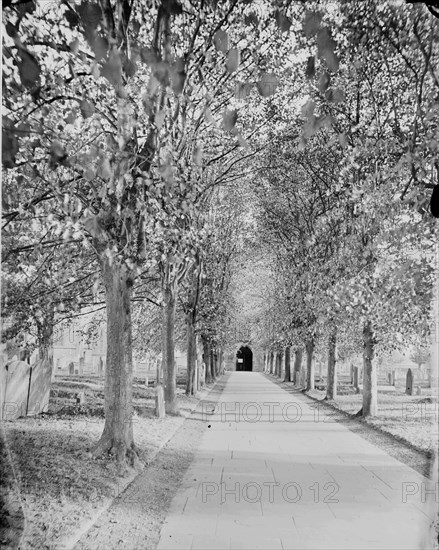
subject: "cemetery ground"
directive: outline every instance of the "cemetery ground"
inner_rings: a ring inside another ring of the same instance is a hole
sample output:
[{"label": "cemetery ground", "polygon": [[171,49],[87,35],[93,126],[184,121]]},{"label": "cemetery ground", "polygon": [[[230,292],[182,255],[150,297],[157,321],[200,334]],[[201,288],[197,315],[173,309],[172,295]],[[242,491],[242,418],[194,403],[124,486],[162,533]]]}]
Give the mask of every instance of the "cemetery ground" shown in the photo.
[{"label": "cemetery ground", "polygon": [[[15,548],[19,543],[21,548],[58,549],[65,545],[69,547],[109,506],[114,500],[133,480],[140,472],[132,470],[128,476],[117,476],[115,463],[109,458],[92,459],[90,450],[100,437],[104,424],[104,390],[103,379],[78,376],[56,378],[52,385],[48,413],[3,422],[2,471],[9,473],[1,479],[1,495],[5,505],[2,514],[2,524],[8,526],[0,538],[0,546]],[[143,467],[148,467],[158,453],[170,440],[199,401],[211,389],[210,385],[205,386],[197,398],[185,396],[182,380],[177,389],[181,416],[167,416],[161,419],[155,417],[155,388],[150,384],[147,388],[144,381],[135,380],[133,391],[134,413],[133,423],[135,440]],[[78,403],[78,394],[83,404]]]},{"label": "cemetery ground", "polygon": [[[132,471],[128,477],[117,477],[113,461],[102,458],[94,461],[88,451],[98,439],[103,429],[103,379],[70,376],[56,379],[52,386],[49,413],[4,423],[7,446],[2,458],[14,465],[3,482],[2,494],[6,499],[11,514],[7,519],[10,529],[2,538],[11,547],[21,537],[21,548],[36,548],[55,549],[72,547],[96,523],[103,514],[140,472]],[[195,448],[205,428],[206,422],[194,422],[189,429],[182,426],[185,419],[197,405],[199,399],[185,396],[182,380],[178,388],[181,417],[169,416],[161,420],[154,416],[154,387],[138,380],[134,383],[134,432],[146,476],[154,486],[150,493],[148,519],[135,535],[146,537],[154,548],[171,497],[178,487],[185,469],[190,462],[190,451]],[[402,384],[396,384],[394,391],[381,391],[379,395],[380,413],[376,418],[365,421],[355,418],[354,414],[361,408],[361,394],[354,393],[347,380],[340,379],[340,394],[334,402],[323,402],[324,392],[317,390],[307,393],[310,399],[318,400],[325,409],[332,408],[334,421],[347,423],[349,428],[422,474],[428,475],[430,457],[437,438],[437,398],[429,388],[423,388],[421,395],[407,396]],[[301,389],[276,379],[281,386],[294,394]],[[211,386],[206,386],[199,398],[206,398]],[[114,523],[124,524],[123,517],[118,516]],[[21,505],[26,518],[23,522]]]}]

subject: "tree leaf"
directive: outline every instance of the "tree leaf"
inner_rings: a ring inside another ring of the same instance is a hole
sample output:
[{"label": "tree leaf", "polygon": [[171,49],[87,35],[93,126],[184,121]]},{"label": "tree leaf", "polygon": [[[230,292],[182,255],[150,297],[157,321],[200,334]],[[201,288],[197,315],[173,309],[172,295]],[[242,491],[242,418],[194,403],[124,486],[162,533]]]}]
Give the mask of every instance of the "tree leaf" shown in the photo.
[{"label": "tree leaf", "polygon": [[345,99],[344,91],[340,88],[333,88],[335,89],[329,88],[326,92],[325,96],[327,100],[332,102],[335,103],[340,103],[344,101]]},{"label": "tree leaf", "polygon": [[229,45],[229,38],[227,33],[223,30],[219,29],[214,35],[213,39],[214,45],[217,51],[221,51],[225,53],[228,51]]},{"label": "tree leaf", "polygon": [[236,84],[235,93],[235,97],[238,99],[244,99],[250,95],[254,84],[250,82],[240,82]]},{"label": "tree leaf", "polygon": [[276,10],[275,15],[276,24],[281,31],[282,32],[288,32],[291,26],[291,22],[289,18],[284,15],[280,10]]},{"label": "tree leaf", "polygon": [[131,60],[127,58],[125,58],[123,62],[123,69],[127,77],[131,77],[135,75],[137,68],[136,63],[135,63]]},{"label": "tree leaf", "polygon": [[95,111],[95,105],[86,100],[83,100],[80,105],[81,115],[82,113],[83,118],[88,118],[93,115]]},{"label": "tree leaf", "polygon": [[39,83],[39,79],[41,71],[39,64],[36,58],[31,54],[25,50],[21,49],[19,54],[22,60],[18,62],[18,68],[22,84],[27,88],[33,88]]},{"label": "tree leaf", "polygon": [[108,48],[108,43],[107,39],[101,36],[96,36],[92,43],[92,50],[94,51],[96,60],[99,61],[105,57],[106,57]]},{"label": "tree leaf", "polygon": [[2,163],[5,168],[13,168],[15,164],[15,158],[18,151],[18,139],[13,133],[8,131],[3,128],[2,131]]},{"label": "tree leaf", "polygon": [[238,115],[237,111],[235,110],[230,110],[226,109],[223,114],[223,126],[226,131],[232,131],[234,128],[237,121]]},{"label": "tree leaf", "polygon": [[165,10],[171,15],[179,15],[183,13],[183,9],[181,3],[176,0],[165,0],[163,3]]},{"label": "tree leaf", "polygon": [[198,146],[197,145],[194,149],[193,156],[193,162],[198,166],[202,166],[203,151],[202,147]]},{"label": "tree leaf", "polygon": [[245,25],[249,26],[252,25],[256,27],[258,26],[259,22],[259,20],[256,14],[255,13],[251,13],[247,15],[245,15],[244,20]]},{"label": "tree leaf", "polygon": [[114,48],[112,51],[108,60],[102,67],[101,71],[101,75],[105,77],[114,87],[118,87],[122,85],[122,63],[121,59],[120,52]]},{"label": "tree leaf", "polygon": [[183,58],[177,58],[177,60],[172,64],[170,73],[172,85],[173,90],[176,95],[180,95],[182,92],[184,87],[186,76],[185,67],[185,63]]},{"label": "tree leaf", "polygon": [[153,48],[147,47],[143,47],[140,51],[140,56],[143,62],[150,66],[152,66],[160,61],[160,57],[157,54]]},{"label": "tree leaf", "polygon": [[313,56],[309,56],[307,60],[307,64],[305,74],[307,78],[312,79],[315,75],[315,57]]},{"label": "tree leaf", "polygon": [[322,19],[322,14],[318,12],[307,11],[305,15],[303,26],[303,32],[308,38],[314,36],[319,31]]},{"label": "tree leaf", "polygon": [[76,55],[78,53],[79,49],[79,40],[77,37],[76,39],[72,41],[69,45],[70,50]]},{"label": "tree leaf", "polygon": [[99,5],[95,3],[87,1],[83,1],[78,8],[78,13],[84,27],[91,29],[96,29],[100,22],[102,17],[102,13],[101,9]]},{"label": "tree leaf", "polygon": [[63,164],[67,158],[67,154],[65,149],[63,145],[57,140],[53,140],[50,147],[50,159],[49,164],[53,169],[59,164]]},{"label": "tree leaf", "polygon": [[274,73],[265,73],[262,77],[256,84],[257,89],[259,93],[262,97],[268,97],[274,94],[279,84],[278,79]]},{"label": "tree leaf", "polygon": [[309,117],[314,114],[314,111],[316,106],[315,102],[311,99],[310,99],[301,107],[301,112],[304,117]]},{"label": "tree leaf", "polygon": [[109,158],[104,158],[102,162],[99,167],[98,174],[102,179],[107,180],[111,178],[112,172],[110,163],[108,159]]},{"label": "tree leaf", "polygon": [[233,73],[234,72],[238,69],[240,62],[240,52],[237,48],[233,48],[231,49],[230,49],[227,55],[226,68],[229,73]]},{"label": "tree leaf", "polygon": [[74,10],[69,8],[64,14],[64,16],[72,29],[78,26],[79,22],[79,20],[78,16]]},{"label": "tree leaf", "polygon": [[330,83],[330,77],[328,73],[327,72],[323,72],[320,76],[318,82],[318,87],[319,91],[323,94],[327,89]]},{"label": "tree leaf", "polygon": [[337,71],[339,67],[339,62],[338,58],[335,53],[336,42],[332,38],[329,29],[325,28],[321,28],[318,33],[317,37],[318,57],[320,58],[324,58],[327,64],[329,69],[333,72]]},{"label": "tree leaf", "polygon": [[13,38],[17,35],[17,28],[9,21],[8,21],[5,28],[8,35]]}]

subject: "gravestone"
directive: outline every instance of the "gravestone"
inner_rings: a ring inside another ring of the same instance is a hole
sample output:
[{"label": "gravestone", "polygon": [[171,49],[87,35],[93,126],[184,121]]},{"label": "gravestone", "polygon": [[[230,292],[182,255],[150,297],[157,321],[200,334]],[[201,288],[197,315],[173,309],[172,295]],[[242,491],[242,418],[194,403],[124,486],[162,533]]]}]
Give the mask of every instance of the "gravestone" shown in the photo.
[{"label": "gravestone", "polygon": [[27,415],[38,414],[42,412],[47,412],[49,403],[50,388],[52,377],[53,364],[51,360],[44,359],[40,359],[32,365],[31,379],[28,403]]},{"label": "gravestone", "polygon": [[83,392],[80,392],[76,393],[76,404],[80,405],[84,405],[85,403],[85,392],[81,391]]},{"label": "gravestone", "polygon": [[14,420],[21,416],[26,416],[28,399],[31,367],[28,363],[22,361],[14,360],[3,366],[4,372],[2,373],[1,404],[0,416],[2,420]]},{"label": "gravestone", "polygon": [[391,385],[394,386],[396,385],[396,372],[394,368],[391,372],[391,378],[392,380]]},{"label": "gravestone", "polygon": [[164,390],[162,385],[158,385],[157,387],[156,385],[155,406],[155,413],[158,418],[164,418],[165,416]]},{"label": "gravestone", "polygon": [[2,408],[0,415],[4,420],[13,420],[21,416],[39,414],[48,410],[51,380],[52,378],[52,365],[51,361],[45,360],[38,360],[32,365],[22,361],[12,361],[3,367],[5,369],[4,384],[1,398]]},{"label": "gravestone", "polygon": [[406,394],[409,395],[413,395],[414,393],[414,376],[411,369],[408,369],[406,377]]}]

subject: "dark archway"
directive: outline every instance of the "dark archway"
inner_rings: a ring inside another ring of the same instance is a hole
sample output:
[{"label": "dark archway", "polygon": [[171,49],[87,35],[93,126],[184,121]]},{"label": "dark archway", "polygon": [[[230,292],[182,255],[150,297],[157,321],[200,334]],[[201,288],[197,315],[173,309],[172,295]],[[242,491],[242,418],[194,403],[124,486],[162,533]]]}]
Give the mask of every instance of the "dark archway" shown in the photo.
[{"label": "dark archway", "polygon": [[248,346],[242,346],[238,351],[236,355],[236,371],[252,371],[253,367],[253,354],[251,350]]}]

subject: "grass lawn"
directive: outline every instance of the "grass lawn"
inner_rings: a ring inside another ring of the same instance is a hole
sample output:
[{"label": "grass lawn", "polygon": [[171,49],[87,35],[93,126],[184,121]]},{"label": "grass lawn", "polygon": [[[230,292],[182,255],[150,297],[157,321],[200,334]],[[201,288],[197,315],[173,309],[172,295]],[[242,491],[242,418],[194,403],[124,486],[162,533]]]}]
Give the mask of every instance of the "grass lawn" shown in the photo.
[{"label": "grass lawn", "polygon": [[[405,386],[400,380],[396,385],[395,390],[391,391],[383,385],[383,389],[378,391],[378,415],[373,418],[368,418],[364,421],[407,442],[422,451],[426,452],[437,451],[438,441],[438,405],[437,390],[424,386],[421,390],[421,395],[408,396],[405,392]],[[340,393],[331,404],[335,407],[350,414],[356,414],[362,407],[362,393],[357,394],[349,384],[345,383],[340,386]],[[325,391],[314,390],[309,392],[311,396],[321,400],[325,397]]]}]

